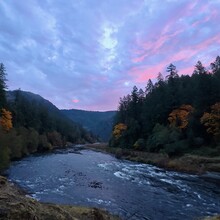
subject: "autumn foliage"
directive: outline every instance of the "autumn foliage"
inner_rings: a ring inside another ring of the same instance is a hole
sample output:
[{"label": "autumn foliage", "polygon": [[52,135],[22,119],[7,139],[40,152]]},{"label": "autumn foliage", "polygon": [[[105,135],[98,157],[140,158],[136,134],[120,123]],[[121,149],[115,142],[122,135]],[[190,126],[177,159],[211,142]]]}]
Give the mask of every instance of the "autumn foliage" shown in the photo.
[{"label": "autumn foliage", "polygon": [[2,108],[1,113],[0,124],[4,130],[8,132],[12,127],[12,117],[11,112],[6,110],[7,109]]},{"label": "autumn foliage", "polygon": [[213,134],[215,136],[220,136],[220,102],[217,103],[211,106],[211,112],[209,113],[205,112],[201,118],[201,123],[204,124],[205,127],[207,127],[207,132]]},{"label": "autumn foliage", "polygon": [[181,129],[183,129],[187,127],[189,122],[189,118],[190,114],[194,111],[194,108],[190,105],[182,105],[180,108],[176,109],[173,110],[169,115],[168,120],[170,124],[171,125],[177,127]]},{"label": "autumn foliage", "polygon": [[119,139],[117,138],[121,137],[122,133],[127,129],[127,126],[125,124],[121,123],[118,124],[114,126],[113,134],[116,139]]}]

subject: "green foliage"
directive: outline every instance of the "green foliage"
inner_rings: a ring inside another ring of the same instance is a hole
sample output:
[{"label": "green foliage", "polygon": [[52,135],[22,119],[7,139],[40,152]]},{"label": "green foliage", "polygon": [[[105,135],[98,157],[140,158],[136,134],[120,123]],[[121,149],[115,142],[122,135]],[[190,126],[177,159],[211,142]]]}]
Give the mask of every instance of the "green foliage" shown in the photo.
[{"label": "green foliage", "polygon": [[146,140],[145,140],[142,138],[141,138],[137,140],[133,146],[135,150],[143,150],[146,146]]},{"label": "green foliage", "polygon": [[61,112],[71,120],[80,124],[89,131],[90,131],[99,138],[104,141],[108,141],[110,139],[111,133],[113,126],[113,122],[116,112],[114,111],[99,112],[97,111],[88,111],[72,109],[70,110],[61,110]]},{"label": "green foliage", "polygon": [[0,109],[4,107],[5,107],[6,103],[6,99],[5,90],[7,88],[6,81],[7,81],[6,78],[6,72],[5,67],[3,63],[0,63]]},{"label": "green foliage", "polygon": [[0,145],[0,172],[4,169],[8,167],[10,162],[10,151],[8,147],[6,146],[4,146]]},{"label": "green foliage", "polygon": [[178,141],[171,143],[165,145],[163,150],[160,151],[163,152],[167,153],[170,157],[175,156],[179,156],[187,152],[188,150],[188,144],[187,140],[182,140]]},{"label": "green foliage", "polygon": [[[39,96],[28,92],[24,92],[20,90],[5,92],[6,87],[7,89],[6,80],[5,66],[0,62],[0,109],[3,109],[1,114],[0,139],[0,170],[8,166],[10,160],[21,158],[23,156],[39,151],[43,151],[53,149],[54,146],[65,147],[66,142],[79,143],[94,142],[95,138],[88,132],[79,125],[71,121],[64,116],[59,109],[56,108],[53,104]],[[8,109],[5,110],[5,105]],[[7,100],[5,99],[7,94]]]},{"label": "green foliage", "polygon": [[44,151],[51,150],[52,149],[52,145],[50,144],[49,144],[47,136],[44,134],[43,135],[39,135],[39,143],[38,148],[40,151]]},{"label": "green foliage", "polygon": [[192,153],[193,154],[194,154],[202,156],[217,157],[215,156],[220,155],[220,145],[214,147],[206,146],[193,150]]},{"label": "green foliage", "polygon": [[151,152],[159,152],[161,148],[162,149],[164,145],[168,144],[170,141],[169,132],[169,128],[160,124],[156,124],[154,128],[153,129],[152,133],[148,139],[147,144],[147,149]]},{"label": "green foliage", "polygon": [[[175,66],[171,63],[167,68],[168,75],[165,77],[160,73],[158,74],[157,81],[154,85],[151,80],[148,80],[145,92],[138,92],[138,88],[134,87],[130,94],[120,99],[116,120],[114,125],[122,123],[127,125],[127,131],[116,141],[113,135],[109,143],[116,147],[123,146],[126,148],[131,148],[138,145],[137,140],[142,139],[147,140],[147,146],[145,150],[156,152],[163,150],[169,152],[169,154],[178,154],[186,150],[189,151],[200,147],[205,144],[209,145],[213,144],[213,137],[206,131],[206,127],[199,121],[204,113],[208,111],[210,107],[220,101],[220,59],[218,56],[211,66],[212,72],[210,72],[204,67],[200,61],[195,65],[195,70],[192,76],[185,75],[179,76]],[[172,123],[168,122],[169,115],[173,117]],[[190,107],[190,110],[185,110],[185,107]],[[180,148],[179,152],[176,148]],[[184,143],[187,146],[183,147]],[[174,127],[179,127],[179,129],[175,128]],[[215,140],[216,144],[219,143]],[[171,129],[171,123],[173,127]]]},{"label": "green foliage", "polygon": [[63,146],[63,143],[61,135],[56,131],[52,131],[54,132],[48,132],[47,136],[49,143],[53,146]]}]

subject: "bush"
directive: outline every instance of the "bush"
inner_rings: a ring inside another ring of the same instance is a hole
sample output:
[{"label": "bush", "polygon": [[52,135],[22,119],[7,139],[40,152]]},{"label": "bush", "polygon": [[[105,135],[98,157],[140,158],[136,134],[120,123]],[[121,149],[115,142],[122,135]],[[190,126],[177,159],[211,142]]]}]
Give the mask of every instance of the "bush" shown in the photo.
[{"label": "bush", "polygon": [[193,151],[192,154],[201,155],[199,156],[203,156],[207,157],[205,156],[213,157],[220,156],[220,146],[218,146],[214,148],[206,147],[202,147],[198,149]]},{"label": "bush", "polygon": [[164,148],[161,153],[164,152],[162,153],[167,153],[170,157],[175,156],[180,156],[187,152],[188,146],[188,142],[185,140],[180,140],[182,141],[173,142],[175,143],[166,144]]},{"label": "bush", "polygon": [[133,146],[135,150],[143,150],[144,149],[146,145],[146,141],[143,139],[138,139]]},{"label": "bush", "polygon": [[0,146],[0,171],[1,171],[9,166],[10,162],[10,151],[8,147],[4,146]]},{"label": "bush", "polygon": [[157,123],[153,129],[153,132],[151,136],[148,138],[147,143],[147,147],[148,151],[153,152],[159,152],[161,148],[163,148],[164,145],[169,143],[169,129],[166,127],[162,125],[158,124]]}]

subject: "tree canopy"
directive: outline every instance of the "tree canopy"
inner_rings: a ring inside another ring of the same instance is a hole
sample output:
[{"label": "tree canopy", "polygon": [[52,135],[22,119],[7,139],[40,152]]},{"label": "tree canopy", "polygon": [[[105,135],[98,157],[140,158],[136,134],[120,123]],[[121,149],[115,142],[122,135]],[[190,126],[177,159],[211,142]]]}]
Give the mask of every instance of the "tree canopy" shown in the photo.
[{"label": "tree canopy", "polygon": [[[69,143],[78,143],[93,142],[97,139],[92,134],[84,129],[79,125],[73,122],[64,116],[59,109],[56,108],[53,104],[39,96],[28,92],[24,92],[20,90],[12,91],[6,91],[7,86],[6,83],[6,71],[4,66],[1,62],[0,67],[0,170],[8,166],[10,160],[16,159],[34,152],[50,150],[56,147],[64,147]],[[5,98],[7,93],[8,100]]]},{"label": "tree canopy", "polygon": [[[205,68],[200,60],[196,63],[194,72],[190,75],[178,75],[176,66],[170,64],[167,68],[168,75],[164,77],[162,73],[159,73],[156,81],[149,79],[146,85],[146,89],[144,93],[139,93],[140,89],[134,86],[130,94],[120,99],[118,110],[115,121],[115,125],[112,137],[110,141],[110,146],[116,146],[133,149],[141,141],[143,150],[151,151],[172,152],[172,154],[196,151],[204,146],[209,146],[220,154],[218,147],[220,144],[219,139],[213,137],[218,136],[220,131],[219,122],[220,83],[220,59],[219,55],[214,62],[210,64],[210,68]],[[117,136],[114,133],[119,133],[116,127],[122,125],[127,128],[123,130],[123,135]]]}]

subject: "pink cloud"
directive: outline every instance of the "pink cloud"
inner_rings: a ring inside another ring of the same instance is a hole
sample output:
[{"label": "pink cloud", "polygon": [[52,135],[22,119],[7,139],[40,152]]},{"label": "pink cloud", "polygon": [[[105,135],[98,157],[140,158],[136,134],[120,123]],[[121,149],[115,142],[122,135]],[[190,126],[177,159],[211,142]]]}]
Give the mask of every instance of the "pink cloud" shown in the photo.
[{"label": "pink cloud", "polygon": [[134,82],[136,83],[140,83],[147,82],[148,79],[151,79],[156,78],[158,73],[163,71],[163,69],[167,66],[167,62],[166,64],[164,61],[156,65],[150,66],[144,66],[131,68],[128,73],[130,75],[134,78]]},{"label": "pink cloud", "polygon": [[169,60],[173,60],[169,62],[181,61],[185,61],[188,60],[193,56],[199,52],[195,50],[191,47],[189,47],[187,48],[182,50],[178,52],[169,58]]},{"label": "pink cloud", "polygon": [[183,69],[181,69],[181,75],[191,75],[192,74],[194,70],[194,66],[190,66],[192,67],[187,67]]},{"label": "pink cloud", "polygon": [[[146,42],[139,43],[138,47],[142,49],[140,50],[143,51],[145,51],[144,54],[142,53],[142,55],[134,58],[131,60],[135,63],[139,63],[143,61],[146,57],[161,53],[161,51],[160,51],[165,44],[172,41],[172,39],[176,38],[176,36],[180,34],[183,30],[177,30],[173,33],[168,33],[168,29],[170,26],[170,24],[167,24],[165,28],[163,29],[162,33],[155,41],[153,40],[149,41],[148,39]],[[135,49],[133,52],[134,55],[141,54],[141,52]]]},{"label": "pink cloud", "polygon": [[78,103],[80,101],[77,99],[73,99],[72,102],[74,103]]}]

